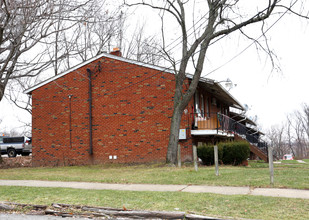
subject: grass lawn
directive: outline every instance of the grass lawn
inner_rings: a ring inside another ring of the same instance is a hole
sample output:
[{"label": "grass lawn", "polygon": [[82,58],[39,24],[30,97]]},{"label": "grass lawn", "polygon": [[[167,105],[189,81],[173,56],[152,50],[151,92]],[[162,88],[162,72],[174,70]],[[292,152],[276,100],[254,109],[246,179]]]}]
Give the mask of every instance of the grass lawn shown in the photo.
[{"label": "grass lawn", "polygon": [[[199,167],[198,173],[194,171],[193,166],[184,167],[180,169],[175,167],[169,167],[163,164],[143,165],[135,165],[129,166],[113,164],[109,165],[83,166],[62,167],[48,168],[27,168],[5,169],[0,169],[0,179],[23,180],[43,180],[66,181],[100,182],[109,183],[133,183],[166,184],[190,184],[201,185],[236,186],[269,187],[269,171],[267,163],[259,163],[252,160],[249,167],[220,166],[219,170],[220,176],[214,176],[214,167]],[[275,164],[275,183],[274,187],[281,187],[301,189],[309,189],[309,164]]]},{"label": "grass lawn", "polygon": [[281,163],[286,164],[301,164],[296,160],[282,160]]},{"label": "grass lawn", "polygon": [[158,210],[175,211],[175,207],[182,211],[216,217],[226,217],[256,219],[308,219],[309,215],[309,200],[280,198],[253,196],[236,195],[230,196],[205,193],[196,194],[181,192],[139,192],[121,191],[99,190],[82,190],[78,189],[52,188],[16,187],[4,186],[0,186],[0,201],[8,201],[21,203],[49,205],[54,202],[57,203],[98,206],[121,208],[124,206],[128,209],[143,210]]}]

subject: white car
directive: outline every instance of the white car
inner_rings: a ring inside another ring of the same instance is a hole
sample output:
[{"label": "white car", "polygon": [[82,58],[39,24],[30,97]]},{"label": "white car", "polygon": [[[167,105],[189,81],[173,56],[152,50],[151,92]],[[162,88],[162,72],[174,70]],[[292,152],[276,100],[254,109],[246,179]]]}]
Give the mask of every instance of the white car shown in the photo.
[{"label": "white car", "polygon": [[294,160],[294,158],[292,154],[286,154],[283,156],[283,160]]},{"label": "white car", "polygon": [[32,149],[31,138],[25,137],[10,137],[0,136],[0,145],[1,155],[3,154],[7,154],[9,158],[10,157],[16,157],[17,154],[21,154],[23,156],[28,156],[31,152],[32,154]]}]

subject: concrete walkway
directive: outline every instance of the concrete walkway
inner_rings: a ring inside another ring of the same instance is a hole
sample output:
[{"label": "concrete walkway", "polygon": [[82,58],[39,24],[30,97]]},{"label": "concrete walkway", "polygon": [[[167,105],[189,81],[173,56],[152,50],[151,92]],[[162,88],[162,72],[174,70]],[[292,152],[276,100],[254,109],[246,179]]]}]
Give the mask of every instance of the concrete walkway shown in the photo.
[{"label": "concrete walkway", "polygon": [[49,181],[27,180],[0,180],[0,186],[19,186],[42,187],[53,187],[72,188],[79,189],[102,190],[114,190],[137,191],[149,191],[172,192],[176,192],[205,193],[211,193],[229,195],[243,195],[264,196],[279,197],[292,198],[309,199],[309,190],[286,189],[270,188],[261,188],[239,187],[217,186],[195,185],[168,185],[146,184],[117,184],[99,183],[77,182],[69,182]]}]

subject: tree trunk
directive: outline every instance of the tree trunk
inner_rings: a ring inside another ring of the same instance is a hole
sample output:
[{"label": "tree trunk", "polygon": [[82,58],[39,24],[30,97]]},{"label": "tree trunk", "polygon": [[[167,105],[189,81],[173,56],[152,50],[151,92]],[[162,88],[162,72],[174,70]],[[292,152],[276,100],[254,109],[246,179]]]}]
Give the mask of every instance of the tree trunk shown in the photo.
[{"label": "tree trunk", "polygon": [[4,97],[4,93],[5,85],[0,82],[0,103],[2,99]]},{"label": "tree trunk", "polygon": [[179,106],[177,106],[174,108],[173,115],[171,121],[170,132],[168,149],[167,154],[167,163],[172,164],[176,164],[177,160],[177,148],[179,137],[179,130],[181,121],[182,113]]}]

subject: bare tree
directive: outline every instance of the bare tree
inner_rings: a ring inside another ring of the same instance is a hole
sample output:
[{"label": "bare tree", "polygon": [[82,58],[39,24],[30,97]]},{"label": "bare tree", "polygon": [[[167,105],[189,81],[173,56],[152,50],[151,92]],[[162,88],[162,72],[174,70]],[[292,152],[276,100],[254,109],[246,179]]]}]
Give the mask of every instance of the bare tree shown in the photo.
[{"label": "bare tree", "polygon": [[32,113],[31,102],[31,97],[29,96],[26,97],[23,93],[23,91],[30,87],[30,86],[32,83],[32,78],[28,78],[24,77],[25,78],[18,78],[10,83],[9,87],[7,89],[7,96],[5,96],[8,100],[8,101],[12,103],[19,108],[24,110],[30,114]]},{"label": "bare tree", "polygon": [[157,64],[162,57],[158,53],[160,52],[158,46],[160,43],[155,37],[146,35],[144,31],[144,25],[138,27],[132,32],[127,30],[129,18],[124,8],[121,8],[121,5],[113,7],[108,5],[108,1],[93,0],[85,6],[78,9],[78,13],[82,15],[78,22],[71,28],[67,30],[63,30],[63,26],[67,26],[68,21],[57,18],[54,24],[55,33],[45,40],[45,45],[51,45],[47,48],[49,58],[52,62],[55,76],[62,70],[68,69],[77,63],[85,61],[103,52],[111,51],[112,47],[120,47],[124,57],[134,59],[143,62]]},{"label": "bare tree", "polygon": [[[303,158],[308,157],[308,147],[309,139],[308,135],[309,125],[309,114],[308,105],[303,104],[301,110],[297,110],[287,116],[285,126],[277,127],[272,127],[268,135],[271,140],[271,144],[274,144],[278,155],[282,156],[282,153],[292,153],[295,157],[299,158]],[[285,129],[283,137],[279,128]],[[280,142],[279,139],[285,140],[281,144],[277,144]],[[284,138],[280,138],[281,136]]]},{"label": "bare tree", "polygon": [[[66,0],[59,0],[58,11],[62,13],[55,13],[50,19],[51,30],[49,35],[41,39],[36,47],[43,48],[39,51],[35,49],[34,54],[38,54],[44,65],[44,69],[37,65],[37,71],[29,73],[31,77],[16,77],[10,81],[6,90],[6,98],[17,107],[25,110],[31,114],[31,98],[21,93],[22,91],[39,82],[43,78],[40,73],[44,71],[48,73],[43,76],[46,78],[52,75],[56,75],[70,68],[76,64],[82,62],[99,54],[105,51],[109,51],[113,45],[122,47],[126,58],[138,59],[139,61],[157,64],[161,57],[157,48],[158,43],[155,37],[147,36],[144,31],[144,27],[137,28],[133,33],[126,30],[125,27],[128,16],[123,8],[121,9],[117,6],[109,6],[107,1],[92,0],[72,11],[67,10]],[[18,61],[16,66],[23,66],[30,64]],[[24,122],[25,126],[32,125],[27,122]],[[15,72],[20,69],[16,67]],[[48,68],[52,69],[52,71],[46,70]],[[34,59],[31,63],[35,63]],[[23,75],[28,76],[28,74]]]},{"label": "bare tree", "polygon": [[150,36],[145,33],[145,22],[140,26],[136,26],[135,30],[134,30],[133,34],[128,34],[126,29],[124,26],[122,31],[123,31],[125,36],[121,36],[121,49],[123,53],[124,57],[136,60],[142,62],[149,63],[154,65],[158,65],[162,61],[164,56],[163,56],[161,48],[162,42],[155,36]]},{"label": "bare tree", "polygon": [[[79,9],[79,13],[83,15],[82,18],[73,29],[68,32],[64,33],[61,39],[58,39],[58,43],[61,42],[63,54],[62,57],[77,62],[82,62],[94,57],[99,54],[105,51],[109,51],[113,45],[119,44],[118,37],[121,31],[126,13],[120,10],[120,7],[114,7],[108,6],[108,1],[93,0],[91,3],[84,7]],[[66,69],[70,68],[71,63],[67,60]]]},{"label": "bare tree", "polygon": [[[307,104],[303,104],[302,108],[303,112],[302,121],[302,126],[306,135],[306,139],[309,141],[309,106]],[[307,142],[308,145],[309,143],[309,142]]]},{"label": "bare tree", "polygon": [[[107,6],[107,1],[94,0],[91,4],[83,8],[83,12],[84,16],[82,20],[74,29],[73,34],[66,34],[66,39],[62,40],[66,45],[62,47],[71,52],[69,53],[70,60],[75,59],[82,62],[103,52],[111,51],[113,46],[120,47],[122,53],[124,57],[147,63],[158,64],[162,57],[159,52],[161,42],[156,37],[147,35],[144,30],[144,25],[137,26],[133,32],[127,29],[129,18],[124,8],[120,6],[113,8]],[[69,61],[66,67],[69,68]]]},{"label": "bare tree", "polygon": [[[205,59],[209,46],[223,37],[232,33],[238,31],[254,41],[257,45],[262,46],[257,39],[250,38],[244,31],[245,27],[256,23],[260,23],[263,37],[266,31],[264,22],[273,15],[283,14],[289,11],[296,14],[292,8],[298,0],[285,3],[280,0],[258,1],[252,2],[233,0],[211,0],[203,1],[173,0],[163,0],[159,1],[143,0],[135,1],[134,3],[124,0],[124,3],[129,6],[146,6],[160,11],[162,22],[166,16],[174,17],[177,23],[181,33],[181,44],[182,50],[181,59],[177,61],[167,53],[166,54],[172,62],[175,73],[176,83],[174,99],[174,112],[171,120],[170,135],[167,156],[167,162],[175,164],[177,156],[177,145],[179,138],[179,130],[182,114],[187,105],[195,92],[205,63]],[[191,60],[194,67],[194,71],[192,79],[188,88],[184,89],[184,84],[186,80],[186,72],[189,65]],[[201,13],[195,11],[187,12],[193,8],[189,5],[191,2],[200,4],[198,8],[202,8]],[[267,43],[262,48],[272,57]],[[193,16],[193,27],[189,29],[189,22],[192,22]],[[163,31],[163,43],[165,43],[165,34]]]},{"label": "bare tree", "polygon": [[294,157],[296,156],[294,149],[293,143],[294,141],[293,130],[292,132],[293,126],[293,122],[291,116],[287,116],[286,131],[287,138],[287,142],[288,146]]},{"label": "bare tree", "polygon": [[[7,86],[9,81],[12,80],[23,77],[35,77],[51,65],[52,59],[47,59],[46,55],[48,51],[42,47],[43,40],[60,31],[68,29],[73,25],[72,21],[79,20],[80,15],[73,13],[79,8],[85,5],[88,2],[65,0],[54,1],[46,0],[31,0],[27,1],[11,0],[1,0],[0,3],[0,84],[0,101],[2,100],[6,86]],[[59,19],[64,20],[69,20],[68,26],[64,26],[55,28],[55,24]]]},{"label": "bare tree", "polygon": [[270,130],[267,133],[267,135],[270,141],[270,146],[272,146],[274,155],[277,158],[282,158],[284,154],[288,153],[288,149],[289,151],[287,144],[285,143],[284,130],[285,125],[281,125],[279,126],[272,126]]},{"label": "bare tree", "polygon": [[296,111],[294,112],[295,118],[295,124],[294,129],[296,134],[297,146],[298,151],[302,158],[303,157],[307,157],[309,152],[308,153],[309,135],[309,107],[307,104],[303,104],[302,109],[302,111]]},{"label": "bare tree", "polygon": [[[1,1],[2,7],[2,11],[8,11],[3,15],[1,14],[2,23],[7,19],[7,24],[2,24],[3,29],[2,35],[1,48],[0,63],[8,63],[7,67],[0,65],[1,72],[0,73],[0,101],[5,93],[7,99],[17,107],[25,110],[31,114],[31,98],[21,93],[26,89],[42,80],[42,78],[50,77],[50,73],[41,78],[41,73],[45,72],[52,73],[48,69],[53,69],[54,76],[78,63],[90,58],[102,52],[102,48],[116,39],[118,26],[115,24],[120,13],[117,7],[113,10],[106,6],[106,1],[92,0],[85,0],[76,2],[67,0],[49,1],[39,1],[33,0],[26,3],[23,1],[10,1],[10,4],[6,4],[6,1]],[[17,45],[12,44],[18,36],[21,42]],[[15,26],[19,28],[17,33],[10,33]],[[17,5],[15,7],[11,6],[12,2]],[[20,20],[24,20],[24,24],[19,22]],[[8,53],[10,50],[14,50],[15,52]],[[5,87],[9,88],[4,93]],[[82,43],[80,39],[86,40]]]}]

